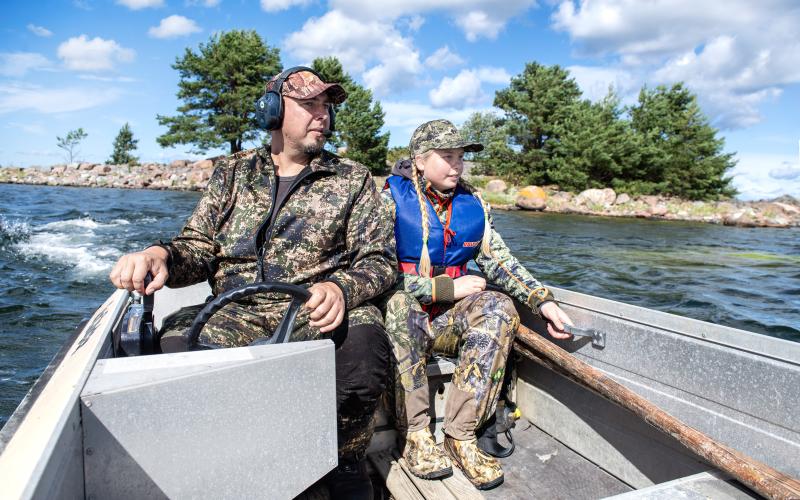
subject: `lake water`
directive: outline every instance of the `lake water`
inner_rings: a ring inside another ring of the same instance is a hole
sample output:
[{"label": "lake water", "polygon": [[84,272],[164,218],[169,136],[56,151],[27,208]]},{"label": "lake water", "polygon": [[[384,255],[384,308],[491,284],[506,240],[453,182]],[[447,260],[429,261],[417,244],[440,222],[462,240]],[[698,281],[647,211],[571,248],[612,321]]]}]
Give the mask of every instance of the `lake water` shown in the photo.
[{"label": "lake water", "polygon": [[[667,222],[515,212],[495,212],[495,224],[514,254],[545,283],[597,296],[800,342],[800,229],[733,228],[696,223]],[[0,185],[0,423],[1,427],[71,331],[114,291],[106,276],[118,257],[161,239],[168,239],[178,232],[199,198],[199,193]]]}]

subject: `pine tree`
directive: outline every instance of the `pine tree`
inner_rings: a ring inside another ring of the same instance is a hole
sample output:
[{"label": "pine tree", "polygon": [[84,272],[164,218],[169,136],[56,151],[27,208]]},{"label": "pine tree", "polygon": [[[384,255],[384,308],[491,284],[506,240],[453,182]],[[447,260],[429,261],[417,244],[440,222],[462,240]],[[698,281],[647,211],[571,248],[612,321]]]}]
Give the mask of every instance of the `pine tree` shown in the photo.
[{"label": "pine tree", "polygon": [[569,72],[557,65],[547,67],[534,62],[527,64],[522,74],[512,78],[509,88],[497,91],[493,104],[506,112],[506,123],[510,148],[498,151],[498,163],[501,168],[500,174],[514,181],[535,184],[549,182],[547,171],[555,167],[551,157],[553,149],[559,140],[559,134],[571,121],[581,97],[581,92],[575,80],[569,77]]},{"label": "pine tree", "polygon": [[482,144],[485,148],[481,152],[465,154],[465,159],[476,163],[470,173],[480,175],[497,175],[503,171],[504,163],[501,159],[509,157],[513,152],[508,145],[508,130],[507,123],[494,112],[475,112],[462,125],[460,129],[461,134],[468,140]]},{"label": "pine tree", "polygon": [[715,199],[734,195],[736,191],[731,185],[732,178],[724,176],[736,164],[732,153],[723,153],[724,139],[716,137],[717,133],[699,107],[696,97],[681,82],[670,87],[660,86],[651,90],[645,87],[640,91],[638,104],[630,109],[632,127],[641,142],[641,160],[637,171],[640,190],[673,195],[691,199]]},{"label": "pine tree", "polygon": [[179,144],[192,144],[194,151],[202,153],[210,149],[228,145],[232,154],[241,150],[244,142],[257,140],[261,132],[255,119],[255,102],[263,93],[269,77],[280,72],[282,68],[278,49],[269,47],[254,30],[234,30],[212,35],[207,44],[200,44],[197,52],[187,48],[183,56],[177,58],[172,67],[180,72],[179,90],[176,96],[184,102],[178,108],[179,116],[157,116],[160,125],[169,127],[168,131],[156,139],[163,148]]},{"label": "pine tree", "polygon": [[118,165],[126,164],[135,166],[138,162],[138,157],[133,156],[131,152],[137,149],[138,139],[134,139],[132,131],[127,121],[120,130],[114,141],[113,152],[107,163]]}]

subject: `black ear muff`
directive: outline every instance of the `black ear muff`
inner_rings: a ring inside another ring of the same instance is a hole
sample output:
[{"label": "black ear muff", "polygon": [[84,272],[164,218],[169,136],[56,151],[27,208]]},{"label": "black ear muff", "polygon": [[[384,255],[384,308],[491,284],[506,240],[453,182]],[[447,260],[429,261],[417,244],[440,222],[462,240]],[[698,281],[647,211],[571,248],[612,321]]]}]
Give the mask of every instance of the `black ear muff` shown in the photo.
[{"label": "black ear muff", "polygon": [[267,92],[260,98],[256,102],[256,118],[259,125],[266,130],[274,130],[280,128],[282,120],[283,111],[281,94],[272,90]]},{"label": "black ear muff", "polygon": [[[304,71],[308,71],[314,74],[322,80],[322,78],[317,72],[310,68],[302,66],[298,66],[287,69],[278,75],[272,89],[268,91],[260,98],[256,102],[256,108],[255,115],[258,125],[266,130],[275,130],[281,128],[283,115],[283,102],[281,92],[283,84],[288,77],[295,72]],[[334,131],[335,111],[333,105],[329,105],[329,131]]]},{"label": "black ear muff", "polygon": [[328,106],[329,116],[329,125],[328,130],[332,132],[336,130],[335,127],[335,119],[336,113],[335,108],[333,104],[329,104]]}]

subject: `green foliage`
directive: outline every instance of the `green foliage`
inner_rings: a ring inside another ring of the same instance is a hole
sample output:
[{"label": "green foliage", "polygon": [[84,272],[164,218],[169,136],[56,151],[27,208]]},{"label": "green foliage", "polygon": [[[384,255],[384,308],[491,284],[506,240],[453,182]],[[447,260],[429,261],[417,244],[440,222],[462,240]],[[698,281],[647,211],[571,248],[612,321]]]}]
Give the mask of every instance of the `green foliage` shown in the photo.
[{"label": "green foliage", "polygon": [[346,147],[345,157],[364,164],[375,174],[381,174],[387,171],[386,163],[389,137],[389,132],[381,134],[380,131],[384,124],[385,115],[379,101],[373,102],[372,92],[353,81],[351,77],[345,73],[339,61],[334,57],[316,58],[312,64],[312,68],[319,73],[326,82],[340,82],[348,94],[346,101],[337,107],[335,132],[330,141],[335,147]]},{"label": "green foliage", "polygon": [[389,148],[387,152],[387,156],[386,161],[393,166],[399,160],[405,159],[409,157],[409,151],[408,147],[402,146],[394,146],[396,147]]},{"label": "green foliage", "polygon": [[557,65],[548,67],[535,63],[527,63],[522,74],[512,79],[509,88],[498,91],[495,96],[494,105],[506,111],[507,127],[511,148],[498,151],[501,169],[498,173],[516,182],[523,182],[531,184],[541,184],[548,181],[547,171],[556,167],[551,157],[555,145],[560,139],[559,134],[570,125],[576,111],[576,105],[580,102],[581,92],[575,80],[570,78],[568,71]]},{"label": "green foliage", "polygon": [[254,113],[254,103],[263,93],[268,78],[282,70],[278,49],[269,47],[254,30],[233,30],[212,35],[206,44],[201,44],[196,52],[188,48],[182,57],[178,57],[172,67],[180,72],[179,90],[176,96],[184,102],[178,109],[178,116],[157,116],[160,125],[169,127],[168,131],[156,139],[163,148],[179,144],[193,144],[193,151],[200,153],[228,144],[232,153],[241,151],[243,142],[259,139],[259,132]]},{"label": "green foliage", "polygon": [[631,125],[641,140],[641,157],[640,167],[634,180],[658,193],[664,193],[690,199],[716,199],[737,194],[730,183],[732,179],[724,175],[736,164],[732,153],[723,153],[724,139],[716,137],[717,130],[712,127],[700,109],[695,96],[679,82],[670,88],[660,86],[652,90],[644,88],[640,91],[638,104],[630,109]]},{"label": "green foliage", "polygon": [[131,152],[137,149],[138,139],[134,139],[132,131],[128,123],[125,123],[115,139],[113,146],[113,152],[107,163],[118,165],[126,164],[135,166],[138,162],[138,158],[132,155]]},{"label": "green foliage", "polygon": [[484,145],[484,150],[477,153],[467,153],[464,159],[475,162],[471,171],[472,175],[497,175],[503,171],[504,164],[499,159],[511,155],[512,151],[508,146],[508,128],[505,121],[494,112],[477,112],[472,114],[462,126],[460,131],[463,136],[471,141],[480,143]]},{"label": "green foliage", "polygon": [[638,105],[625,109],[620,108],[619,99],[612,89],[603,101],[593,103],[582,99],[580,90],[567,71],[559,67],[528,63],[521,74],[513,78],[509,87],[496,92],[494,105],[506,112],[502,118],[474,114],[463,127],[465,134],[484,143],[488,149],[475,158],[481,165],[477,173],[493,173],[519,184],[557,184],[563,189],[579,191],[589,188],[609,187],[632,194],[664,194],[693,199],[716,199],[736,194],[726,173],[735,165],[732,154],[723,152],[724,143],[700,109],[695,96],[679,82],[670,88],[641,89]]},{"label": "green foliage", "polygon": [[69,131],[64,138],[57,136],[57,147],[65,150],[68,159],[68,163],[73,163],[78,154],[81,154],[77,149],[80,142],[89,135],[81,128]]}]

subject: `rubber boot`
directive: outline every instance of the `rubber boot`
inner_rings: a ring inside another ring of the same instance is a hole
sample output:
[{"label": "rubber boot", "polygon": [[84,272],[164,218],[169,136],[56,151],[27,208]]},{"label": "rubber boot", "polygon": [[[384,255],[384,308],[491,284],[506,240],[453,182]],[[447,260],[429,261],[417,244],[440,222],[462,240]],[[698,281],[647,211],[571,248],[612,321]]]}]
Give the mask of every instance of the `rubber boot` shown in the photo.
[{"label": "rubber boot", "polygon": [[438,479],[452,475],[452,467],[449,458],[437,445],[428,427],[419,430],[407,432],[401,448],[403,457],[411,472],[416,476],[423,479]]},{"label": "rubber boot", "polygon": [[325,481],[328,487],[330,494],[332,500],[373,500],[373,487],[366,468],[366,459],[356,460],[341,460],[338,466],[328,474]]},{"label": "rubber boot", "polygon": [[449,436],[445,436],[444,447],[456,466],[460,469],[471,483],[479,490],[487,490],[502,484],[504,477],[502,469],[498,460],[484,452],[478,447],[476,439],[464,440],[457,440]]}]

